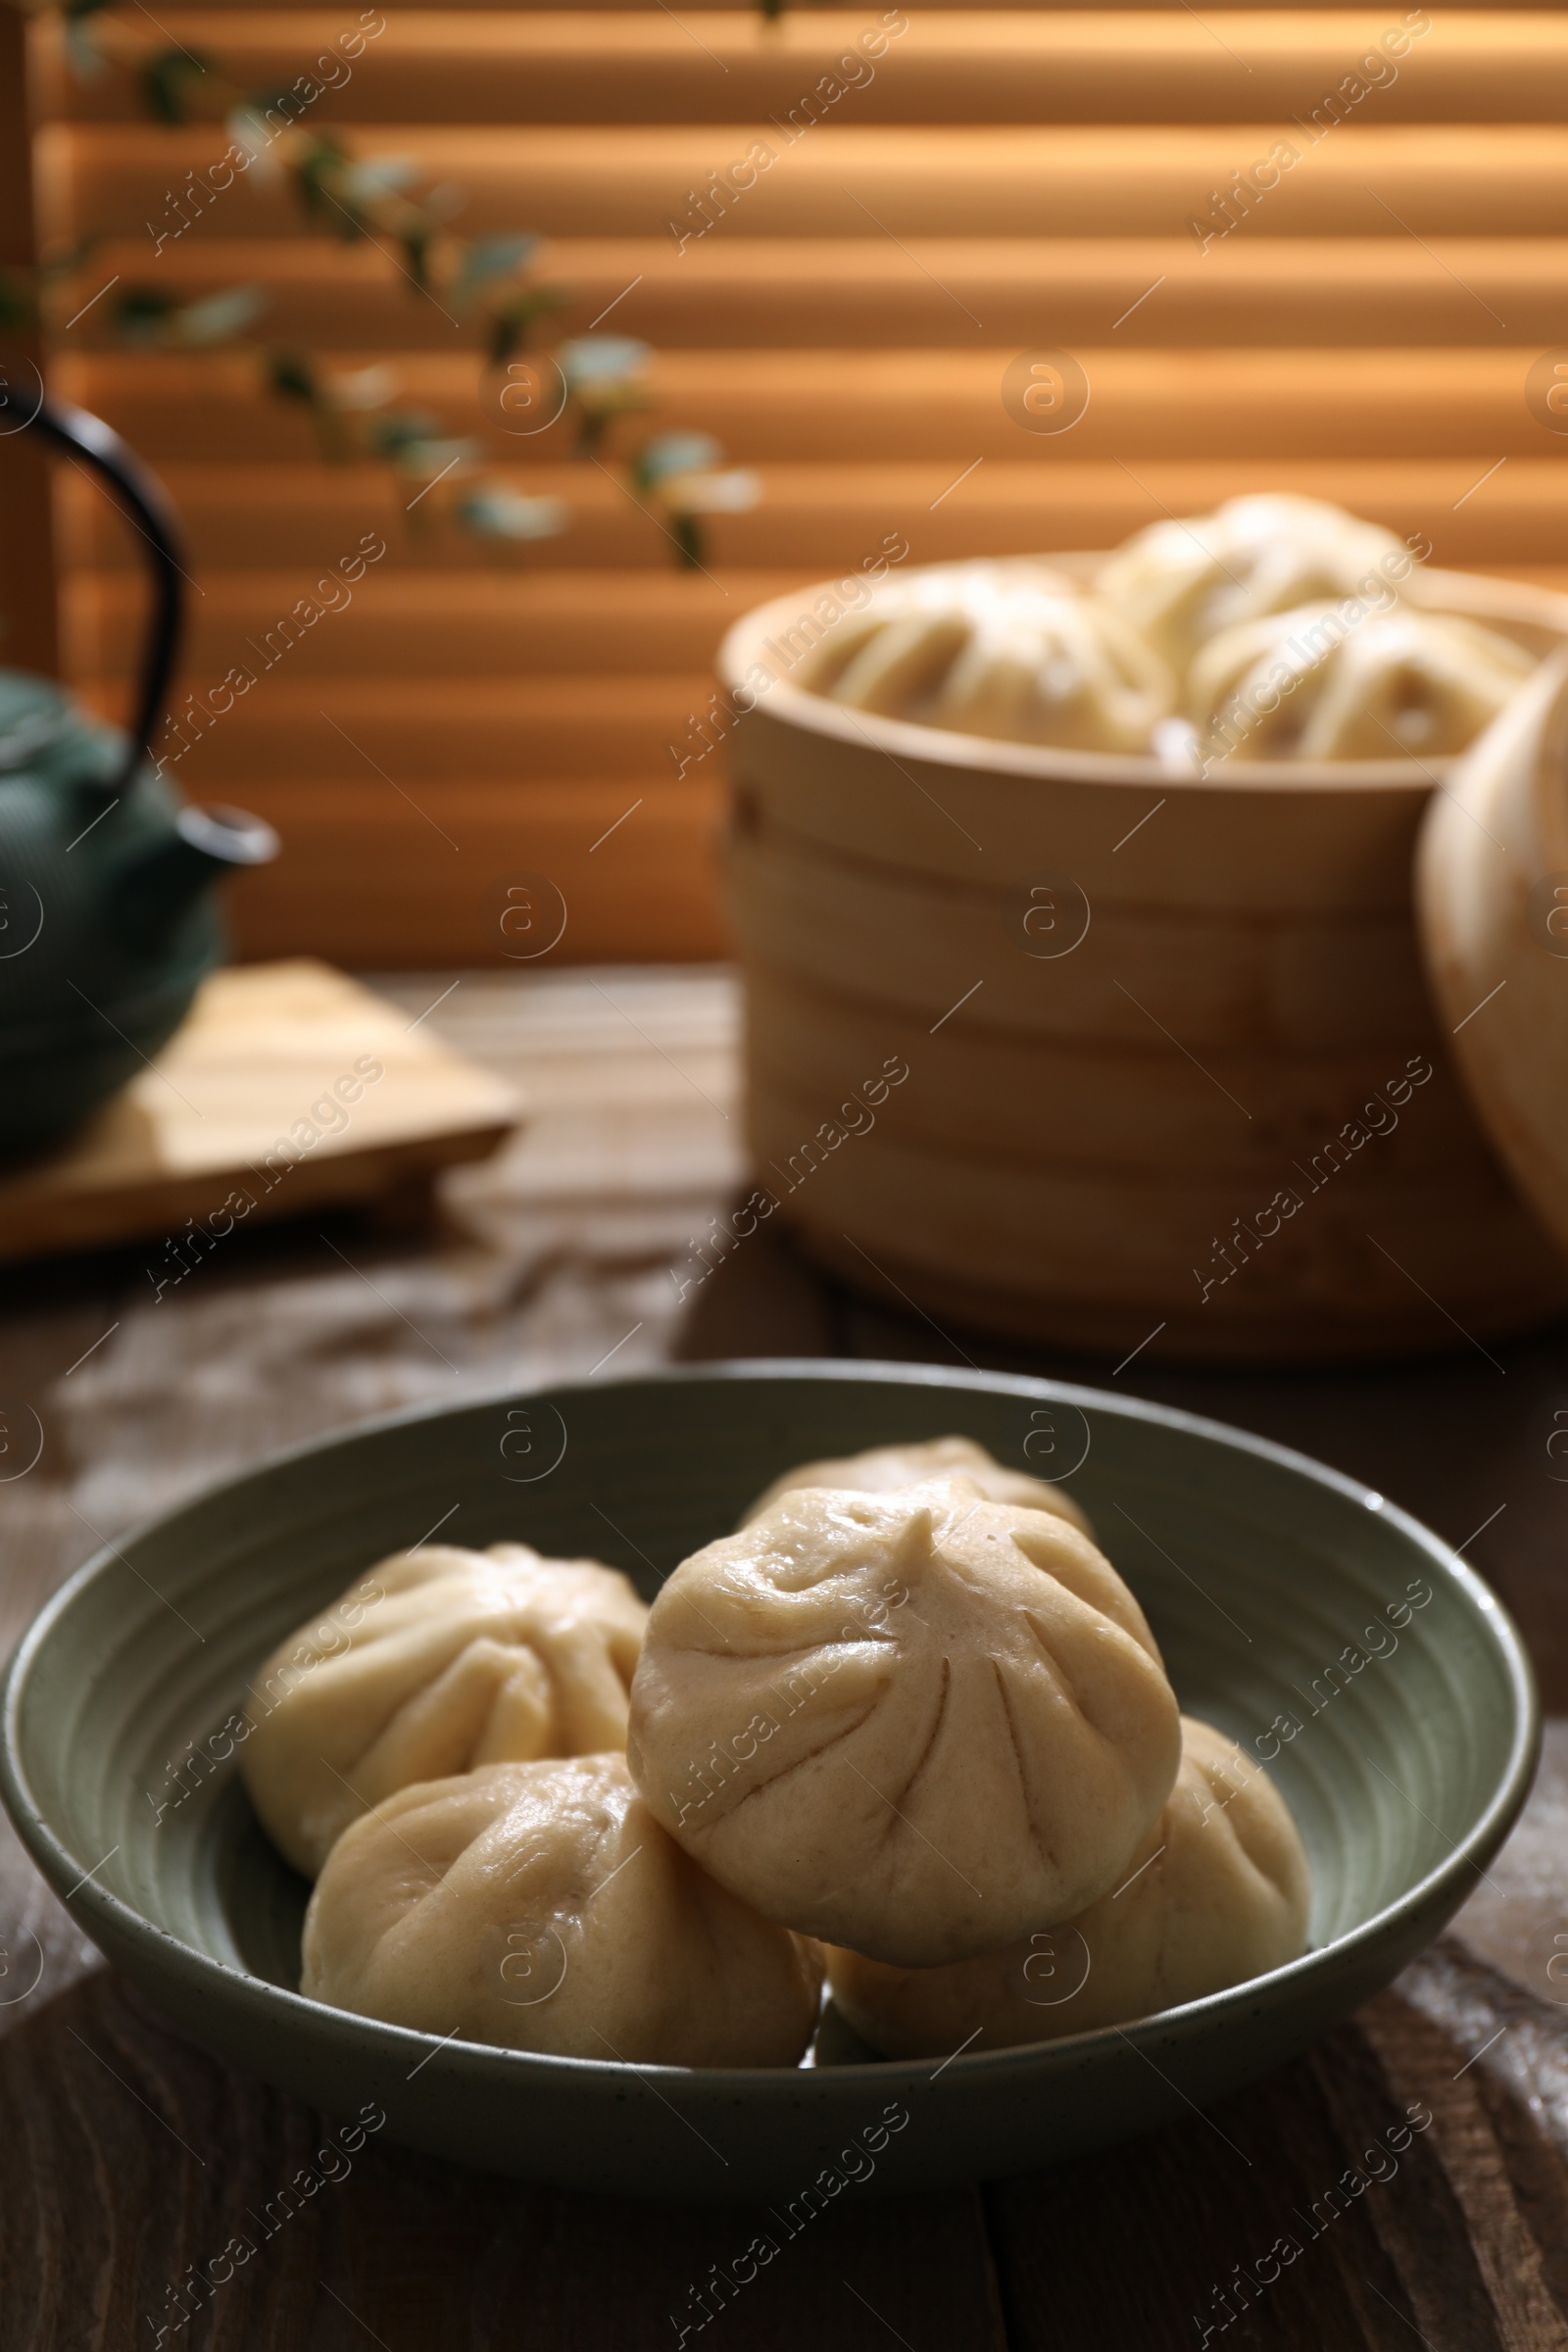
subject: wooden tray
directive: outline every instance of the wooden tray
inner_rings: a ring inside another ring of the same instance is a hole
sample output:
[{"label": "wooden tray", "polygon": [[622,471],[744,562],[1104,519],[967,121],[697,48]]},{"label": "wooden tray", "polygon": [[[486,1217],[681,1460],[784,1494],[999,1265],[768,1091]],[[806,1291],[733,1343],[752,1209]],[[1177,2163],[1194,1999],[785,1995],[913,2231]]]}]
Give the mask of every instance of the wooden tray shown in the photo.
[{"label": "wooden tray", "polygon": [[161,1054],[61,1151],[0,1179],[0,1261],[163,1234],[166,1261],[153,1271],[174,1283],[238,1224],[352,1202],[415,1207],[441,1167],[486,1156],[517,1123],[520,1105],[502,1082],[451,1052],[431,1030],[324,963],[300,959],[218,971],[204,983],[189,1017]]}]

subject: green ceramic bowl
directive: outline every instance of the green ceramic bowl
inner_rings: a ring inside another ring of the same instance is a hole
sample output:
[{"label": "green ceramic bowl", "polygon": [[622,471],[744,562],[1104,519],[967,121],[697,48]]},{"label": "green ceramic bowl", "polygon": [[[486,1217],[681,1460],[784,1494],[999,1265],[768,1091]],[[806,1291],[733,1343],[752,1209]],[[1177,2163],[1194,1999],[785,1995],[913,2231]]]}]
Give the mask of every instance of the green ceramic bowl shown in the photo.
[{"label": "green ceramic bowl", "polygon": [[[709,1367],[403,1414],[287,1453],[142,1528],[86,1565],[42,1611],[13,1658],[3,1690],[3,1789],[23,1838],[87,1936],[202,2042],[334,2114],[379,2102],[390,2138],[531,2180],[616,2192],[791,2201],[855,2146],[877,2146],[872,2190],[902,2190],[1032,2168],[1138,2132],[1223,2094],[1293,2055],[1396,1973],[1467,1896],[1524,1801],[1539,1740],[1530,1672],[1517,1635],[1483,1581],[1431,1534],[1355,1483],[1269,1444],[1148,1402],[1018,1378],[913,1367],[783,1363]],[[434,1531],[469,1545],[521,1537],[548,1552],[600,1554],[651,1591],[684,1555],[724,1529],[776,1472],[799,1460],[955,1430],[976,1437],[1004,1461],[1065,1478],[1150,1616],[1184,1707],[1214,1721],[1269,1763],[1299,1823],[1316,1879],[1310,1953],[1267,1977],[1128,2028],[1024,2049],[972,2048],[945,2063],[884,2063],[826,2029],[822,2063],[798,2070],[701,2072],[536,2057],[397,2030],[306,2001],[295,1991],[305,1889],[256,1826],[219,1731],[265,1653],[368,1563]]]}]

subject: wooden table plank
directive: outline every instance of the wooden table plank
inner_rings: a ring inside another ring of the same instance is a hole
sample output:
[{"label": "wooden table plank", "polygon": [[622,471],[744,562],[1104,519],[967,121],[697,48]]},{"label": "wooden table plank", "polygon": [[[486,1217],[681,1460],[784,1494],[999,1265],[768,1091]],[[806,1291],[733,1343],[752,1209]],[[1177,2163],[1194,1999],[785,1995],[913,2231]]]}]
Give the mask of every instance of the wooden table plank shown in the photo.
[{"label": "wooden table plank", "polygon": [[[7,2241],[0,2344],[20,2352],[180,2341],[218,2348],[287,2344],[295,2352],[333,2352],[353,2341],[379,2341],[391,2352],[563,2352],[590,2341],[597,2352],[641,2352],[652,2342],[695,2341],[720,2320],[737,2342],[769,2347],[862,2344],[878,2323],[894,2337],[962,2352],[995,2352],[1003,2344],[979,2192],[877,2202],[854,2189],[795,2230],[761,2207],[627,2202],[530,2188],[364,2139],[198,2051],[111,1971],[100,1969],[12,2029],[0,2049],[0,2103],[23,2127],[0,2135],[0,2205]],[[777,2248],[762,2264],[739,2262],[761,2233]]]},{"label": "wooden table plank", "polygon": [[[1301,2352],[1398,2344],[1413,2329],[1442,2352],[1560,2352],[1568,2329],[1545,2281],[1546,2257],[1530,2232],[1517,2200],[1544,2158],[1560,2182],[1562,2148],[1545,2149],[1525,2106],[1424,2005],[1458,1989],[1490,2019],[1500,1988],[1453,1942],[1304,2058],[1211,2113],[1051,2178],[996,2184],[989,2192],[1013,2352],[1069,2343],[1084,2352],[1232,2342]],[[1500,1997],[1527,2029],[1531,2004],[1509,1988]]]},{"label": "wooden table plank", "polygon": [[[523,2187],[368,2141],[332,2156],[328,2122],[199,2052],[99,1961],[4,1832],[0,1869],[0,2352],[125,2352],[158,2336],[207,2352],[342,2352],[379,2340],[388,2352],[611,2352],[685,2340],[832,2352],[902,2340],[910,2352],[1178,2352],[1206,2340],[1284,2352],[1392,2352],[1419,2335],[1437,2352],[1568,2352],[1568,1724],[1559,1725],[1527,1818],[1442,1945],[1310,2055],[1212,2112],[1095,2159],[977,2191],[885,2203],[855,2189],[713,2312],[714,2282],[757,2227],[742,2209],[619,2204]],[[766,1227],[704,1280],[692,1250],[742,1176],[734,1092],[735,1004],[719,973],[466,975],[432,1021],[529,1097],[531,1125],[496,1161],[445,1178],[453,1222],[434,1237],[384,1237],[346,1218],[243,1236],[157,1305],[137,1250],[17,1271],[0,1319],[0,1388],[17,1450],[0,1456],[0,1644],[102,1535],[289,1440],[406,1402],[585,1374],[612,1348],[624,1368],[739,1351],[1024,1362],[1017,1353],[869,1310],[815,1275]],[[1368,1375],[1143,1374],[1139,1389],[1276,1434],[1357,1472],[1460,1540],[1503,1506],[1473,1549],[1526,1624],[1555,1706],[1568,1710],[1568,1641],[1555,1592],[1566,1496],[1550,1478],[1543,1438],[1568,1390],[1559,1338],[1501,1352],[1505,1377],[1465,1356]],[[170,2290],[245,2231],[257,2251],[177,2329]],[[1433,2120],[1388,2161],[1371,2154],[1414,2103]],[[412,1019],[453,974],[387,984]],[[1294,2233],[1301,2249],[1274,2280],[1255,2280],[1276,2238]],[[284,2220],[278,2193],[302,2172],[316,2186]],[[1352,2166],[1360,2185],[1330,2221],[1331,2189]],[[1030,1364],[1108,1383],[1109,1367]]]}]

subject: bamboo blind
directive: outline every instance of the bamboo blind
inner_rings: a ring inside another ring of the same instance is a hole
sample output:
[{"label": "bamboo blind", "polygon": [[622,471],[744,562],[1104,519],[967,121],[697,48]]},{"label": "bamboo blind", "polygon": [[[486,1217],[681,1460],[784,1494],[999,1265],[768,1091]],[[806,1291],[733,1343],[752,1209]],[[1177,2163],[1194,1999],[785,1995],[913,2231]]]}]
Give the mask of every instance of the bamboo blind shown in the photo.
[{"label": "bamboo blind", "polygon": [[[716,638],[751,603],[861,561],[892,533],[915,560],[1111,543],[1145,522],[1250,488],[1297,488],[1432,540],[1435,561],[1568,582],[1568,451],[1539,394],[1543,357],[1568,341],[1568,19],[1551,10],[1248,9],[790,9],[780,24],[710,5],[438,10],[385,5],[385,27],[318,111],[368,155],[400,155],[464,191],[463,231],[540,229],[566,328],[647,338],[662,425],[710,430],[762,484],[754,511],[713,518],[706,573],[672,569],[667,543],[610,473],[571,461],[564,430],[518,443],[480,412],[473,343],[380,252],[306,230],[283,190],[239,184],[158,246],[172,192],[223,152],[223,133],[145,122],[130,68],[151,47],[189,45],[243,87],[285,85],[358,12],[186,7],[112,20],[109,72],[80,81],[44,26],[32,53],[41,214],[55,239],[107,229],[97,272],[195,296],[248,280],[270,297],[270,333],[349,366],[392,362],[405,397],[486,441],[499,480],[569,503],[569,531],[500,558],[446,526],[418,538],[386,471],[319,465],[304,418],[262,395],[238,359],[117,350],[92,309],[57,340],[54,382],[115,422],[160,468],[186,515],[196,558],[188,682],[215,681],[324,567],[377,533],[389,553],[183,762],[186,788],[254,808],[280,828],[288,855],[235,894],[245,947],[368,962],[475,961],[502,951],[496,896],[518,870],[548,875],[570,912],[560,953],[588,956],[700,956],[722,949],[710,876],[722,751],[698,759]],[[112,706],[130,654],[139,595],[133,549],[82,481],[58,483],[66,664],[78,685]],[[1027,430],[1001,395],[1007,364],[1039,347],[1069,352],[1089,378],[1089,409],[1068,432]],[[847,79],[837,62],[897,21],[870,74]],[[773,162],[736,169],[760,140]]]},{"label": "bamboo blind", "polygon": [[[10,418],[0,413],[0,664],[55,673],[58,665],[57,628],[52,592],[54,568],[50,488],[45,455],[24,434],[4,430]],[[32,261],[36,243],[29,161],[24,19],[8,9],[0,17],[0,269],[26,270]],[[7,355],[36,368],[40,356],[37,335],[13,329],[5,335]]]}]

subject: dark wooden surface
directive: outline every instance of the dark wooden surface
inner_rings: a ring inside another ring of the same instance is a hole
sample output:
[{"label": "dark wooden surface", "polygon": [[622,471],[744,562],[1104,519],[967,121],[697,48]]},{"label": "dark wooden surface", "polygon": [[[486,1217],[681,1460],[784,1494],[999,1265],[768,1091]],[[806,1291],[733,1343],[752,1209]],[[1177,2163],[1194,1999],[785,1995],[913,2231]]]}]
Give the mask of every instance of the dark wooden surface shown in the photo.
[{"label": "dark wooden surface", "polygon": [[[1427,2344],[1433,2352],[1568,2352],[1568,1726],[1552,1726],[1544,1777],[1520,1830],[1443,1942],[1313,2053],[1217,2110],[1080,2165],[954,2194],[887,2204],[853,2188],[699,2330],[692,2296],[753,2234],[739,2208],[628,2205],[525,2189],[381,2145],[320,2160],[330,2124],[195,2049],[98,1960],[6,1836],[0,1858],[0,2352],[117,2352],[161,2341],[218,2352],[383,2345],[387,2352],[595,2352],[687,2343],[946,2352],[1160,2352],[1208,2343],[1301,2352]],[[246,1238],[154,1303],[156,1247],[11,1276],[0,1315],[2,1640],[7,1642],[60,1575],[139,1515],[294,1437],[411,1400],[585,1373],[612,1347],[627,1371],[676,1355],[838,1353],[1017,1363],[1016,1353],[870,1311],[821,1282],[765,1230],[681,1300],[672,1277],[741,1173],[733,1098],[733,1003],[715,975],[609,972],[464,982],[439,1012],[451,1038],[517,1077],[535,1102],[533,1125],[503,1160],[456,1179],[446,1228],[419,1238],[316,1225]],[[1470,1350],[1372,1374],[1227,1378],[1130,1366],[1117,1381],[1279,1436],[1368,1479],[1470,1550],[1526,1626],[1551,1709],[1568,1715],[1567,1494],[1545,1446],[1568,1385],[1561,1334],[1482,1355]],[[232,2278],[193,2306],[177,2289],[298,2173],[335,2172]],[[446,983],[424,975],[394,990],[414,1018]],[[1396,2155],[1387,2139],[1412,2114],[1421,2127]],[[1107,1383],[1110,1366],[1039,1365]]]}]

